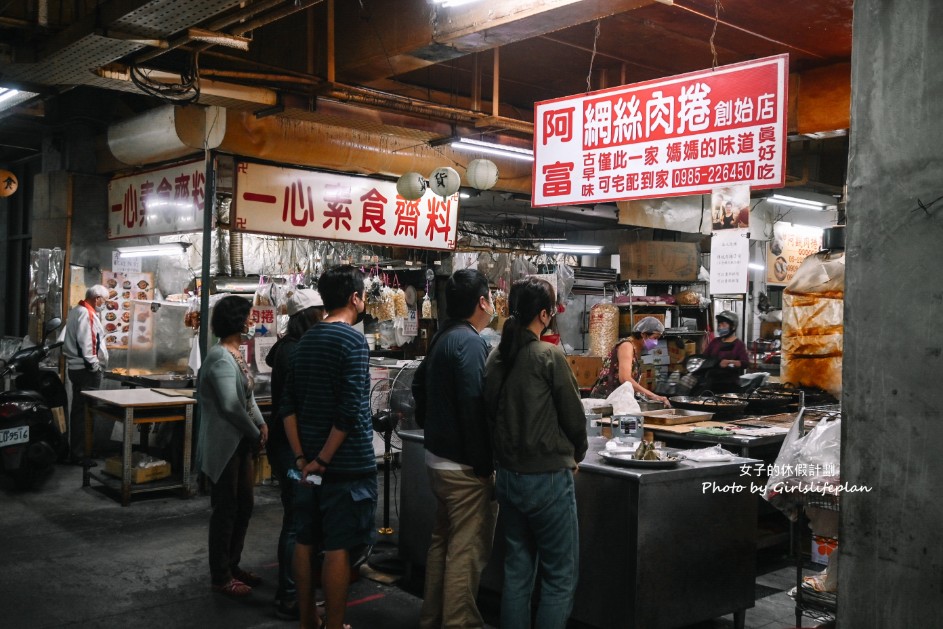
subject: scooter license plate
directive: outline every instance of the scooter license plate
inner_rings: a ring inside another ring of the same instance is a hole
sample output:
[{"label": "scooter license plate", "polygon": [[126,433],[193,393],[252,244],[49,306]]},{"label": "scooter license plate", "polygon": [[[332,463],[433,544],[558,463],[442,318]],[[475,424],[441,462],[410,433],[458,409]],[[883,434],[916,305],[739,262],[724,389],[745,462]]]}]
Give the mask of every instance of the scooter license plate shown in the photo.
[{"label": "scooter license plate", "polygon": [[29,425],[24,425],[13,428],[5,429],[0,429],[0,448],[2,448],[22,443],[28,443],[29,439]]}]

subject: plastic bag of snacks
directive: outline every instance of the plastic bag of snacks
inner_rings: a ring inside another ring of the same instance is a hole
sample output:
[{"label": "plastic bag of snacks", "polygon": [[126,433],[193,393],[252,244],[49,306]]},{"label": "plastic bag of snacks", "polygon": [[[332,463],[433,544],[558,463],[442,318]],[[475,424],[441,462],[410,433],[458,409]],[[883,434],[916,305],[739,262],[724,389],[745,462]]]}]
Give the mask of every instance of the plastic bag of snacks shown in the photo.
[{"label": "plastic bag of snacks", "polygon": [[426,319],[431,319],[433,316],[432,304],[430,299],[428,293],[423,297],[421,309],[421,318]]},{"label": "plastic bag of snacks", "polygon": [[589,318],[589,345],[590,355],[606,357],[618,340],[619,324],[619,308],[613,304],[607,303],[598,303],[591,308]]},{"label": "plastic bag of snacks", "polygon": [[395,288],[392,295],[394,310],[394,317],[399,318],[405,318],[409,316],[407,301],[405,292],[399,288]]}]

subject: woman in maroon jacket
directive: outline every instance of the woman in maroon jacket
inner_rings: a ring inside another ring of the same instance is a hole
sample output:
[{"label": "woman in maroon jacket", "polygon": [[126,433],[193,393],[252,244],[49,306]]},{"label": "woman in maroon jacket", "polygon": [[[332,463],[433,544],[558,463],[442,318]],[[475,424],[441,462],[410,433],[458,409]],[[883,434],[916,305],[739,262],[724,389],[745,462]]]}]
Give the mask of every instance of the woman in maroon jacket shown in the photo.
[{"label": "woman in maroon jacket", "polygon": [[704,352],[705,356],[719,359],[719,365],[708,374],[707,385],[709,389],[715,393],[739,391],[739,378],[744,372],[749,363],[749,358],[745,344],[736,335],[739,319],[738,315],[730,311],[723,311],[716,316],[717,322],[717,337],[711,341]]}]

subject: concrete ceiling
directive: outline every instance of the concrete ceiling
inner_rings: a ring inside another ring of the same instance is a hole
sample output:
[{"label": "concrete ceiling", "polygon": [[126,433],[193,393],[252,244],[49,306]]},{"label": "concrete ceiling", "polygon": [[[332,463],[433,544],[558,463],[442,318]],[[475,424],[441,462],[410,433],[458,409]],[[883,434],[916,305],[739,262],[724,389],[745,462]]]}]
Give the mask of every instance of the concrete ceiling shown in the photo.
[{"label": "concrete ceiling", "polygon": [[[278,103],[282,116],[420,143],[458,131],[488,134],[509,142],[528,142],[535,101],[787,52],[794,79],[828,86],[841,91],[851,51],[852,0],[722,0],[593,0],[484,0],[446,10],[427,0],[108,0],[11,0],[0,10],[0,85],[38,92],[39,98],[0,113],[0,165],[37,155],[44,140],[55,139],[69,124],[73,108],[61,105],[62,95],[81,85],[82,101],[97,93],[110,120],[159,104],[126,79],[129,65],[178,75],[192,64],[196,51],[203,90],[199,102],[246,111],[265,110]],[[848,129],[847,114],[820,99],[800,107],[792,102],[790,126],[796,136]],[[191,27],[248,38],[248,52],[206,43]],[[485,194],[481,211],[529,210],[526,201]],[[563,208],[559,213],[590,225],[585,209]],[[843,184],[844,169],[831,169],[842,174],[819,183],[836,188]]]}]

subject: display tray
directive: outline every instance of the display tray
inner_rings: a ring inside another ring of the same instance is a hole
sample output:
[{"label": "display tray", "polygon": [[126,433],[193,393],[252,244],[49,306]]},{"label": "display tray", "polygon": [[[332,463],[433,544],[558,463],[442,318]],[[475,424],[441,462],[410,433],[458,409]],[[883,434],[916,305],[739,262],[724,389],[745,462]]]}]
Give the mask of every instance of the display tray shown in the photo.
[{"label": "display tray", "polygon": [[191,388],[195,385],[193,377],[183,374],[143,374],[129,375],[119,372],[110,371],[105,374],[107,378],[125,383],[129,385],[148,388]]},{"label": "display tray", "polygon": [[671,457],[666,460],[636,460],[633,453],[611,453],[607,451],[600,451],[598,454],[606,463],[617,466],[656,469],[669,469],[677,466],[680,461],[678,457]]}]

